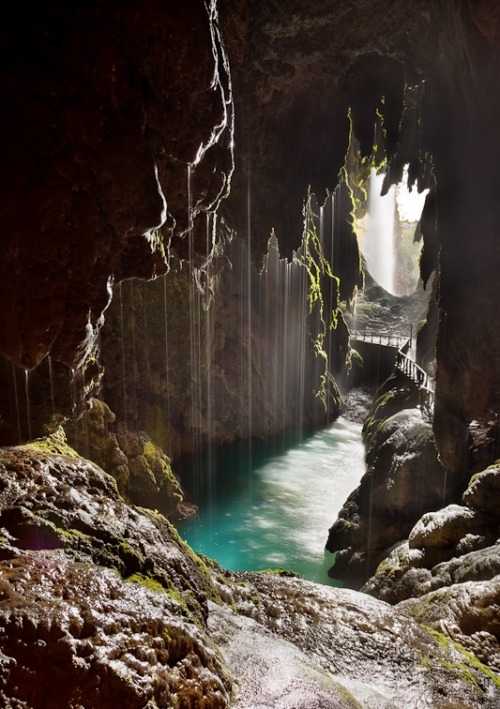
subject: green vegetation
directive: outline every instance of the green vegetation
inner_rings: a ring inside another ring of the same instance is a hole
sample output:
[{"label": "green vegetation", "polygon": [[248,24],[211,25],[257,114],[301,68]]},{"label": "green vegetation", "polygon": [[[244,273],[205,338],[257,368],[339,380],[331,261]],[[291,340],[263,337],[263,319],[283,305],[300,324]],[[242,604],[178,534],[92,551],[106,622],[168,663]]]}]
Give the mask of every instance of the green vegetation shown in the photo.
[{"label": "green vegetation", "polygon": [[[304,229],[301,247],[296,257],[306,270],[308,278],[308,296],[307,296],[309,315],[317,308],[320,324],[317,332],[313,339],[313,347],[315,355],[323,360],[324,364],[323,372],[320,376],[320,384],[318,389],[315,393],[322,403],[326,411],[328,407],[328,384],[332,382],[329,371],[328,355],[324,348],[324,343],[328,330],[336,330],[339,314],[338,299],[340,284],[340,279],[333,273],[332,268],[325,256],[316,227],[310,199],[308,199],[304,211]],[[322,289],[322,280],[325,276],[336,284],[336,293],[335,304],[331,312],[327,312]],[[335,394],[340,398],[338,389]]]},{"label": "green vegetation", "polygon": [[150,575],[144,575],[140,573],[135,573],[130,576],[124,579],[127,582],[138,584],[158,593],[166,593],[167,591],[162,584]]},{"label": "green vegetation", "polygon": [[216,562],[204,556],[198,554],[182,539],[174,526],[160,513],[156,510],[152,510],[147,508],[139,508],[141,512],[146,516],[160,529],[167,527],[169,537],[172,543],[178,547],[182,554],[189,558],[194,565],[200,583],[200,587],[209,599],[217,603],[221,603],[221,599],[213,580],[211,570],[222,569]]},{"label": "green vegetation", "polygon": [[[372,168],[379,172],[387,169],[387,158],[383,140],[374,144],[372,152],[370,156],[362,157],[358,141],[354,138],[351,113],[349,110],[349,117],[351,128],[349,148],[346,163],[347,164],[346,175],[352,193],[353,209],[354,218],[361,218],[366,214],[368,196],[367,187]],[[377,126],[376,136],[384,137],[383,118],[378,108],[376,112],[377,120]]]},{"label": "green vegetation", "polygon": [[141,460],[144,472],[147,474],[151,481],[156,487],[160,488],[162,477],[169,483],[171,497],[177,502],[182,501],[183,497],[179,484],[173,472],[170,464],[170,460],[164,452],[149,439],[144,442]]},{"label": "green vegetation", "polygon": [[394,576],[400,572],[401,572],[401,567],[394,563],[393,559],[386,558],[382,560],[378,566],[374,575],[377,577],[382,576]]},{"label": "green vegetation", "polygon": [[134,563],[139,566],[143,564],[144,559],[142,554],[138,550],[131,546],[127,541],[121,540],[118,546],[118,552],[120,556],[126,563],[129,567],[130,563]]},{"label": "green vegetation", "polygon": [[67,442],[66,436],[63,428],[59,427],[54,433],[46,437],[38,439],[22,446],[20,448],[28,448],[33,450],[52,454],[70,456],[68,457],[79,458],[78,454]]},{"label": "green vegetation", "polygon": [[[428,626],[422,626],[435,640],[441,649],[448,651],[453,648],[460,653],[463,658],[463,662],[455,662],[446,660],[442,658],[436,658],[436,661],[445,668],[454,672],[463,681],[476,687],[479,691],[481,688],[478,682],[477,673],[481,674],[494,683],[500,689],[500,677],[487,666],[482,663],[474,654],[466,649],[457,642],[452,640],[442,633]],[[432,664],[432,658],[423,658],[426,665]]]},{"label": "green vegetation", "polygon": [[[162,572],[155,574],[152,572],[143,573],[137,572],[126,577],[122,577],[124,582],[136,584],[156,593],[166,594],[176,603],[180,606],[182,613],[185,618],[193,621],[197,626],[201,628],[201,621],[197,614],[193,612],[193,608],[196,608],[197,602],[194,597],[188,599],[193,602],[188,603],[181,590],[175,587],[170,579]],[[186,596],[194,596],[189,591]]]},{"label": "green vegetation", "polygon": [[259,571],[259,573],[275,575],[285,577],[296,578],[300,578],[300,574],[292,570],[282,568],[278,568],[274,569],[269,568],[267,569],[263,569]]},{"label": "green vegetation", "polygon": [[350,371],[354,363],[358,363],[357,364],[360,368],[364,368],[364,360],[361,354],[353,347],[349,347],[348,354],[346,358],[346,363],[348,371]]}]

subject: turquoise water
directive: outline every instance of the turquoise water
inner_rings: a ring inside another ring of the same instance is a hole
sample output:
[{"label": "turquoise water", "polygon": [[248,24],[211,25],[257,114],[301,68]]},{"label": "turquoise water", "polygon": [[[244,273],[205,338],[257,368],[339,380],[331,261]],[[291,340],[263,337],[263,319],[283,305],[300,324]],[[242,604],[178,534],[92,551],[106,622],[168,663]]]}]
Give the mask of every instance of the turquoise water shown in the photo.
[{"label": "turquoise water", "polygon": [[335,584],[326,574],[335,557],[324,549],[329,529],[349,494],[356,488],[365,470],[361,425],[341,419],[290,447],[277,440],[248,447],[248,443],[230,447],[209,459],[185,459],[175,468],[199,509],[197,517],[178,525],[179,532],[194,550],[215,559],[225,568],[236,571],[282,567],[299,573],[303,578],[326,584]]}]

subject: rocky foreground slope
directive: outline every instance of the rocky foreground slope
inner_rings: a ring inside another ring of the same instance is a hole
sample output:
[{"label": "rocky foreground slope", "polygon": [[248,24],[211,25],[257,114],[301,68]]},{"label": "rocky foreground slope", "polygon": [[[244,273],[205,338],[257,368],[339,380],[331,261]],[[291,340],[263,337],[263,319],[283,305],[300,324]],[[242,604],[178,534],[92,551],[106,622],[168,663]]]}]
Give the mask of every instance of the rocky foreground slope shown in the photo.
[{"label": "rocky foreground slope", "polygon": [[157,512],[127,505],[119,495],[114,480],[95,465],[76,456],[69,447],[55,451],[50,441],[38,445],[3,449],[0,456],[0,705],[8,709],[191,707],[285,708],[424,707],[498,707],[500,700],[500,678],[474,657],[436,632],[430,632],[384,602],[350,590],[320,586],[278,573],[229,573],[195,554],[182,542],[169,522]]}]

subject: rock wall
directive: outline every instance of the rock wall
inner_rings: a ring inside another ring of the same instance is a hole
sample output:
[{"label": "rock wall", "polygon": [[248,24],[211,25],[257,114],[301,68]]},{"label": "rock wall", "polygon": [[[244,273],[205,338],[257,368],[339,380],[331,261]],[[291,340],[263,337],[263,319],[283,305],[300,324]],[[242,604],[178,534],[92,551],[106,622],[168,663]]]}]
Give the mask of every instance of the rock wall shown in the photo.
[{"label": "rock wall", "polygon": [[443,632],[454,641],[459,643],[481,659],[487,659],[488,663],[497,673],[500,667],[500,636],[496,620],[496,609],[499,597],[499,583],[498,542],[500,526],[497,501],[500,476],[498,465],[494,465],[474,475],[458,504],[447,505],[438,511],[424,514],[410,531],[407,541],[399,543],[396,547],[378,567],[375,574],[362,588],[365,592],[394,604],[405,613],[434,629]]},{"label": "rock wall", "polygon": [[[232,168],[232,113],[229,75],[213,8],[197,0],[185,4],[181,14],[169,3],[121,4],[112,0],[65,8],[57,1],[24,10],[13,4],[6,13],[1,29],[2,63],[2,92],[9,107],[2,114],[3,149],[1,219],[6,236],[0,266],[0,296],[4,305],[0,314],[0,355],[8,360],[0,368],[2,389],[9,393],[0,403],[0,440],[11,444],[47,432],[51,411],[31,405],[19,391],[24,371],[41,370],[33,377],[48,394],[48,367],[64,370],[64,376],[51,378],[56,424],[76,407],[67,391],[81,388],[81,370],[93,351],[104,311],[111,298],[113,283],[132,276],[150,278],[166,271],[168,251],[185,252],[183,236],[188,227],[187,188],[189,171],[192,208],[188,218],[196,224],[198,215],[215,210],[227,187]],[[90,386],[96,372],[89,372],[85,386]],[[30,430],[17,424],[30,418]],[[200,230],[205,247],[205,217]],[[194,254],[202,249],[195,238]]]},{"label": "rock wall", "polygon": [[172,470],[169,457],[165,453],[144,431],[130,431],[123,422],[116,422],[116,416],[102,400],[92,399],[89,403],[89,408],[80,418],[68,423],[57,434],[67,436],[69,443],[85,458],[93,461],[115,479],[118,491],[126,502],[158,510],[172,522],[194,515],[197,507],[188,501],[179,481]]},{"label": "rock wall", "polygon": [[[493,125],[499,120],[500,104],[496,87],[498,79],[498,10],[492,3],[448,4],[447,13],[454,20],[442,28],[441,41],[450,48],[445,59],[438,63],[432,82],[427,83],[423,120],[425,140],[434,160],[436,180],[436,227],[439,246],[439,322],[437,344],[437,400],[434,428],[442,462],[452,471],[463,467],[467,453],[467,424],[473,420],[487,421],[498,409],[498,365],[495,340],[499,331],[498,315],[492,306],[496,298],[496,244],[500,227],[498,211],[490,208],[498,186],[498,139]],[[436,105],[441,105],[437,119]]]},{"label": "rock wall", "polygon": [[[15,57],[14,69],[4,76],[5,93],[12,96],[11,110],[4,115],[8,144],[3,164],[7,186],[1,220],[9,234],[0,281],[4,301],[14,304],[15,318],[6,307],[0,325],[3,352],[2,383],[9,396],[1,411],[3,441],[13,442],[46,432],[78,407],[64,395],[68,384],[78,391],[95,387],[97,371],[74,377],[92,349],[113,282],[135,275],[148,277],[166,270],[164,252],[202,259],[206,256],[205,212],[214,211],[227,190],[232,172],[232,111],[229,66],[235,91],[237,162],[230,196],[220,206],[225,228],[250,238],[255,262],[263,260],[270,231],[274,227],[284,256],[299,246],[302,230],[302,203],[309,187],[322,203],[326,188],[335,189],[353,130],[363,156],[369,156],[376,136],[378,154],[389,158],[387,184],[397,181],[408,163],[410,182],[433,189],[436,234],[424,229],[427,254],[437,242],[440,255],[438,366],[438,403],[434,428],[443,463],[453,470],[463,465],[467,424],[473,419],[486,419],[497,410],[497,371],[494,340],[479,333],[497,331],[495,310],[497,214],[491,208],[496,190],[498,92],[496,88],[498,33],[496,8],[488,2],[449,2],[375,8],[368,0],[328,8],[288,3],[285,18],[259,3],[249,13],[246,3],[220,3],[218,10],[194,1],[179,14],[169,6],[146,5],[137,16],[132,5],[121,12],[114,2],[65,14],[57,5],[23,18],[11,7],[2,30],[5,57]],[[20,395],[24,369],[34,370],[32,389],[47,389],[48,369],[61,365],[67,369],[54,399],[61,401],[55,415]],[[342,281],[346,297],[359,282],[359,265],[349,256]],[[94,73],[79,58],[86,35],[93,35]],[[219,24],[225,36],[227,57],[220,41]],[[191,240],[185,237],[191,218],[194,223]]]},{"label": "rock wall", "polygon": [[[152,282],[132,280],[121,283],[100,334],[101,359],[104,369],[102,384],[103,397],[123,424],[133,430],[143,429],[174,459],[185,453],[194,453],[211,446],[220,446],[241,438],[267,438],[288,429],[298,431],[323,425],[335,417],[340,409],[340,395],[332,377],[326,377],[324,402],[317,394],[323,386],[322,377],[326,374],[342,374],[348,354],[348,333],[341,317],[329,341],[324,343],[328,363],[314,351],[314,342],[320,331],[321,324],[317,307],[309,314],[308,296],[310,284],[306,268],[280,259],[276,243],[272,240],[263,271],[259,273],[251,261],[245,243],[235,239],[205,274],[196,274],[185,264]],[[205,280],[195,288],[196,275]]]},{"label": "rock wall", "polygon": [[388,380],[380,389],[363,429],[367,446],[366,460],[367,470],[358,488],[351,494],[330,530],[326,546],[329,551],[337,553],[334,565],[328,573],[350,587],[359,589],[373,573],[391,548],[407,537],[414,525],[424,512],[438,510],[448,502],[459,500],[467,479],[450,475],[438,459],[432,427],[423,417],[418,405],[419,390],[399,372]]}]

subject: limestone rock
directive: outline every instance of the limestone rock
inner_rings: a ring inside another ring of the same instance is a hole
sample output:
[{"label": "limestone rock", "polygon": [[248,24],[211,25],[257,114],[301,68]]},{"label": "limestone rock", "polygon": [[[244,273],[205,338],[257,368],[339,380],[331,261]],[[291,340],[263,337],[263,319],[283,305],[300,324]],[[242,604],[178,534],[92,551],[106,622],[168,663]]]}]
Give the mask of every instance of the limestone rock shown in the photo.
[{"label": "limestone rock", "polygon": [[0,637],[2,676],[0,691],[3,707],[21,705],[35,709],[49,705],[62,709],[73,704],[104,709],[117,701],[132,707],[170,706],[178,700],[183,707],[203,700],[216,707],[228,706],[229,680],[202,627],[207,614],[207,596],[216,593],[204,564],[188,549],[162,515],[127,506],[119,496],[113,479],[94,465],[73,455],[51,453],[41,445],[1,451],[2,495],[0,504],[2,617]]},{"label": "limestone rock", "polygon": [[[2,133],[9,136],[2,159],[3,190],[0,215],[6,235],[0,267],[0,351],[6,365],[0,367],[1,389],[12,390],[11,363],[30,372],[40,366],[45,380],[47,357],[69,370],[79,370],[95,350],[103,314],[110,301],[114,282],[130,277],[154,278],[168,269],[168,253],[186,251],[184,235],[201,213],[201,244],[193,237],[193,253],[206,253],[206,214],[214,211],[227,190],[232,169],[232,119],[230,81],[214,10],[199,0],[186,2],[181,13],[171,5],[149,1],[125,5],[111,0],[101,8],[83,4],[70,10],[57,2],[48,2],[43,9],[12,6],[2,22],[0,43],[8,60],[2,62],[2,90],[10,109],[2,115]],[[30,436],[16,437],[16,409],[13,398],[0,402],[0,443],[13,444]],[[188,172],[191,179],[192,209],[188,218],[187,207]],[[64,401],[56,426],[70,413]],[[31,438],[51,431],[33,426]],[[82,61],[83,46],[92,58],[91,64]],[[44,419],[47,426],[50,419],[50,408]]]},{"label": "limestone rock", "polygon": [[128,430],[123,422],[116,423],[116,416],[105,403],[97,399],[92,399],[88,410],[81,418],[67,424],[65,429],[70,443],[80,455],[93,461],[115,478],[120,493],[129,503],[156,509],[172,521],[186,518],[195,513],[196,507],[187,500],[183,490],[171,467],[169,458],[165,454],[150,438],[146,433]]},{"label": "limestone rock", "polygon": [[17,548],[37,550],[65,550],[67,555],[77,561],[88,561],[114,569],[125,578],[138,574],[148,577],[169,590],[174,587],[183,590],[193,613],[200,617],[206,614],[206,593],[212,592],[195,557],[187,552],[187,548],[168,521],[159,513],[145,509],[130,507],[119,496],[114,479],[89,461],[80,458],[75,454],[54,454],[42,445],[1,450],[2,492],[0,503],[0,525]]},{"label": "limestone rock", "polygon": [[[329,550],[338,552],[334,566],[329,572],[332,576],[343,580],[350,586],[358,588],[370,577],[383,557],[386,550],[407,537],[412,528],[424,511],[441,507],[443,499],[457,497],[460,481],[449,476],[438,460],[431,425],[423,420],[420,409],[406,409],[391,416],[391,394],[383,404],[375,402],[373,423],[369,430],[369,443],[366,457],[367,470],[357,490],[353,492],[330,530],[327,546]],[[383,416],[388,406],[388,418]]]},{"label": "limestone rock", "polygon": [[420,623],[443,633],[449,638],[463,646],[496,672],[500,672],[500,631],[498,619],[498,611],[500,603],[500,575],[486,581],[471,581],[460,583],[428,593],[415,599],[409,599],[398,604],[397,608],[410,617],[414,618]]},{"label": "limestone rock", "polygon": [[468,487],[463,496],[463,501],[468,507],[495,516],[500,522],[500,508],[498,502],[500,491],[500,466],[494,465],[472,477]]},{"label": "limestone rock", "polygon": [[500,573],[500,550],[498,544],[484,547],[484,539],[476,540],[478,547],[470,551],[461,550],[461,554],[446,561],[442,561],[431,568],[425,565],[425,559],[423,550],[410,549],[407,541],[397,545],[378,566],[376,572],[362,587],[362,591],[387,602],[394,604],[413,597],[418,598],[432,591],[467,581],[491,580]]},{"label": "limestone rock", "polygon": [[447,506],[438,511],[425,514],[417,523],[409,535],[409,543],[410,549],[422,549],[424,556],[424,564],[430,568],[437,563],[450,559],[458,553],[457,547],[462,544],[466,550],[468,541],[474,543],[469,537],[477,537],[483,540],[483,546],[490,544],[498,538],[499,530],[498,523],[493,516],[483,513],[455,504]]},{"label": "limestone rock", "polygon": [[500,562],[498,542],[500,538],[500,516],[496,502],[496,487],[498,483],[498,465],[493,465],[473,476],[462,497],[464,505],[452,504],[438,511],[423,515],[410,532],[408,542],[397,545],[378,566],[374,575],[363,587],[364,591],[393,603],[413,597],[419,597],[430,592],[459,583],[471,581],[489,581],[500,573]]},{"label": "limestone rock", "polygon": [[216,652],[211,648],[206,632],[185,616],[183,605],[158,584],[157,589],[140,579],[124,581],[116,571],[69,559],[62,551],[26,551],[0,561],[0,595],[1,599],[0,662],[2,677],[0,684],[0,701],[3,707],[22,706],[31,709],[41,709],[49,706],[58,709],[75,706],[103,709],[116,706],[138,709],[175,706],[228,707],[231,684],[228,674]]},{"label": "limestone rock", "polygon": [[[301,205],[309,187],[321,203],[327,190],[334,190],[347,153],[351,130],[345,109],[351,108],[352,130],[362,145],[363,154],[368,155],[372,149],[377,110],[384,113],[389,155],[394,152],[403,108],[404,71],[404,46],[412,56],[412,71],[416,71],[415,58],[419,56],[417,73],[423,66],[432,66],[436,53],[436,33],[442,22],[436,4],[428,2],[415,6],[393,4],[391,14],[385,8],[360,0],[330,6],[323,4],[305,6],[297,0],[290,2],[279,13],[262,1],[254,5],[250,23],[247,18],[248,3],[220,2],[221,25],[226,31],[227,50],[232,69],[236,117],[235,135],[238,147],[235,158],[236,167],[230,196],[223,206],[224,217],[241,234],[250,233],[256,258],[263,257],[270,229],[275,228],[283,253],[290,257],[299,246],[303,223]],[[351,287],[356,283],[359,264],[347,257],[341,277]],[[250,191],[252,203],[261,207],[247,212],[247,197]],[[347,221],[349,210],[341,208],[339,218]],[[347,238],[341,251],[348,252]],[[414,31],[406,32],[410,24]]]},{"label": "limestone rock", "polygon": [[[275,706],[288,708],[291,696],[299,709],[314,706],[329,708],[362,706],[387,708],[397,706],[416,708],[424,703],[434,707],[457,706],[487,706],[496,700],[500,684],[495,674],[484,667],[479,676],[473,668],[475,659],[450,645],[446,648],[434,637],[389,606],[352,591],[327,587],[275,574],[247,574],[230,574],[229,592],[240,617],[223,607],[210,609],[209,624],[228,665],[238,675],[238,668],[247,668],[236,693],[237,708]],[[469,684],[462,695],[465,675],[470,667],[477,682],[476,686]],[[321,690],[314,689],[318,670],[324,675]],[[258,598],[257,604],[248,601],[253,597]],[[415,661],[420,669],[414,674]]]},{"label": "limestone rock", "polygon": [[2,706],[29,709],[64,709],[74,705],[104,709],[116,703],[134,709],[184,707],[263,709],[272,705],[288,709],[292,700],[296,709],[404,706],[417,709],[423,696],[431,706],[446,706],[460,701],[462,707],[494,709],[500,697],[494,676],[473,658],[452,647],[445,648],[417,624],[382,602],[349,590],[329,588],[278,574],[231,573],[191,552],[162,515],[127,506],[119,497],[113,479],[93,464],[78,457],[61,441],[0,451],[1,484],[0,513],[0,699]]}]

